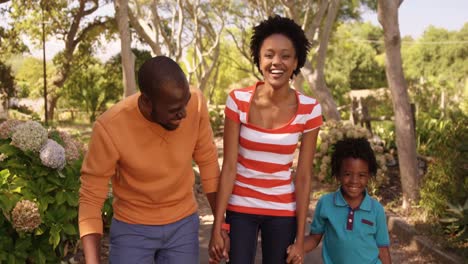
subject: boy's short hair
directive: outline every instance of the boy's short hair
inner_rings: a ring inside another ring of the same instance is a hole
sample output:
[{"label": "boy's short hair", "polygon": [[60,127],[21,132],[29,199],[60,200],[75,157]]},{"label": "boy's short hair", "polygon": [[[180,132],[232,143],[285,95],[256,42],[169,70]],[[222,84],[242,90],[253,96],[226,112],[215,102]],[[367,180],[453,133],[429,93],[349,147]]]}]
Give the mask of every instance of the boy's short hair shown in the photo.
[{"label": "boy's short hair", "polygon": [[258,25],[253,28],[253,34],[251,38],[250,47],[251,55],[256,65],[260,72],[259,57],[260,49],[265,39],[274,34],[280,34],[286,36],[293,44],[298,62],[297,67],[293,72],[293,75],[297,75],[302,67],[303,67],[307,58],[307,54],[311,45],[301,27],[291,19],[275,15],[276,16],[271,16],[266,20],[263,21]]},{"label": "boy's short hair", "polygon": [[363,138],[345,138],[345,139],[337,141],[334,146],[334,151],[331,158],[331,172],[333,176],[338,177],[340,172],[342,163],[344,159],[348,158],[352,158],[359,159],[366,161],[368,165],[370,174],[375,177],[378,165],[376,159],[374,152],[370,144],[367,139]]}]

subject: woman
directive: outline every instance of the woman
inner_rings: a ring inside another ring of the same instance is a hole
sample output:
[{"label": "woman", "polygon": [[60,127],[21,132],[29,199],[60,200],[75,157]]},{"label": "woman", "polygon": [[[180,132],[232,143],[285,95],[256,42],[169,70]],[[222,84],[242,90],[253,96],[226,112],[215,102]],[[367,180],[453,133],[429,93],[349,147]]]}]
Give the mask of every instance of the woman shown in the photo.
[{"label": "woman", "polygon": [[[318,132],[322,121],[320,106],[315,99],[306,96],[290,88],[290,80],[298,73],[305,62],[310,45],[302,29],[291,19],[275,16],[267,19],[254,28],[250,46],[253,59],[264,79],[252,86],[232,91],[227,100],[225,113],[224,146],[224,158],[217,198],[216,215],[209,250],[210,258],[214,263],[224,258],[235,264],[245,264],[254,263],[258,233],[261,232],[263,263],[285,263],[287,255],[286,251],[291,242],[290,254],[303,259],[304,232],[309,198],[311,176]],[[295,150],[301,137],[301,144],[297,172],[294,180],[291,171]],[[226,211],[226,223],[222,222]],[[228,231],[229,239],[224,240]]]}]

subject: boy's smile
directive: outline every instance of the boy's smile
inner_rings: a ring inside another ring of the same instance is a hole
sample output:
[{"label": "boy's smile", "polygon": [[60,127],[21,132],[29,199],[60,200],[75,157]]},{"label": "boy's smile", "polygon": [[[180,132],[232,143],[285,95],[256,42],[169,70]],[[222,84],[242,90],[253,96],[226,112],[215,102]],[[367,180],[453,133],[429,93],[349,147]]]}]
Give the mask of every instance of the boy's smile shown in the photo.
[{"label": "boy's smile", "polygon": [[340,171],[338,177],[337,177],[341,185],[343,196],[348,203],[352,208],[358,207],[362,201],[370,176],[368,163],[362,159],[354,158],[345,158],[342,162]]}]

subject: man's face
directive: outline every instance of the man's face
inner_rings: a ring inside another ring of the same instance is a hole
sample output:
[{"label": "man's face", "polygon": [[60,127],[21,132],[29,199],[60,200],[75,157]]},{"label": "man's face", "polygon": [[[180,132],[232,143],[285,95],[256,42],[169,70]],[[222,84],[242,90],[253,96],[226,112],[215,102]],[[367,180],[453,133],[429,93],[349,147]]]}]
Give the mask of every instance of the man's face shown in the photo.
[{"label": "man's face", "polygon": [[182,121],[186,116],[186,107],[191,97],[190,91],[188,85],[182,88],[175,86],[178,84],[170,82],[165,85],[158,94],[155,98],[147,98],[150,102],[151,107],[151,111],[150,116],[153,122],[157,123],[167,130],[171,131],[177,129]]}]

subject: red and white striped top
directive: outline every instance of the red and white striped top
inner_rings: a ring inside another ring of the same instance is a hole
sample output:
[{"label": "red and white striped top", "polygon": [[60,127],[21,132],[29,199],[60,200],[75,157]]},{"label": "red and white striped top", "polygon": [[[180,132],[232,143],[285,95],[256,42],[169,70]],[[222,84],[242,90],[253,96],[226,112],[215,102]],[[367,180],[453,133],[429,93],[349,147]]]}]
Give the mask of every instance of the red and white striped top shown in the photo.
[{"label": "red and white striped top", "polygon": [[296,113],[286,125],[276,129],[265,129],[248,123],[248,116],[250,104],[256,87],[262,83],[261,82],[246,88],[233,90],[228,97],[225,110],[226,117],[240,124],[239,149],[237,167],[237,173],[233,190],[227,209],[235,212],[274,216],[294,216],[296,207],[294,188],[291,172],[291,167],[293,163],[294,153],[301,135],[320,127],[322,123],[321,105],[315,99],[304,95],[296,91],[298,106]]}]

